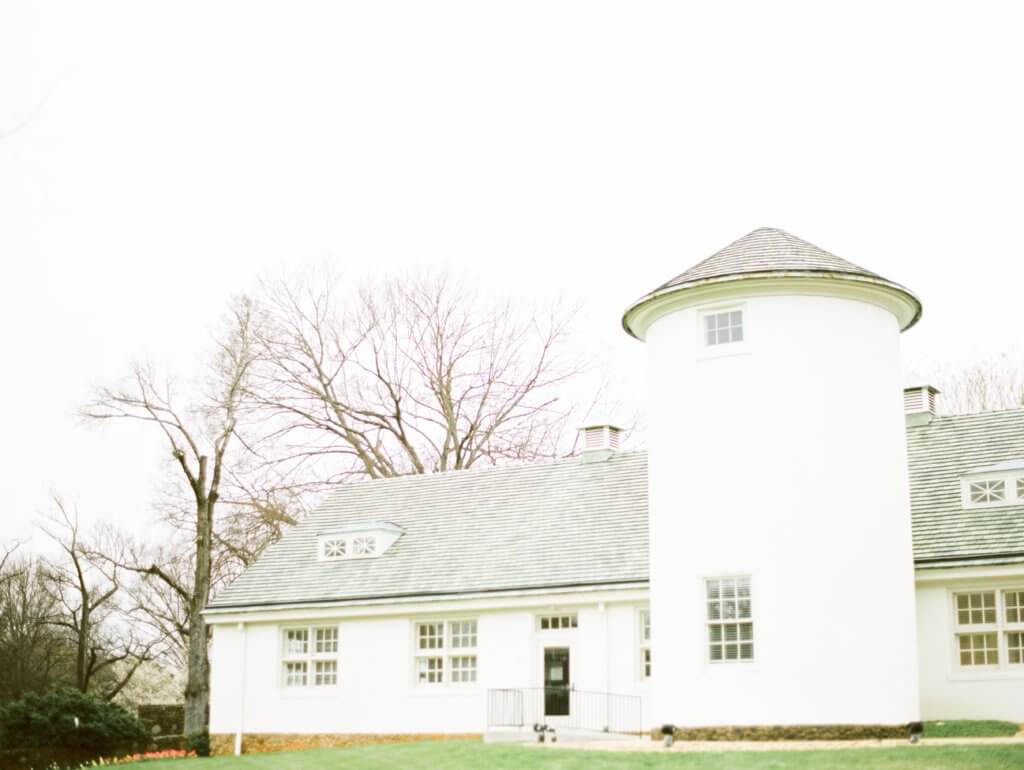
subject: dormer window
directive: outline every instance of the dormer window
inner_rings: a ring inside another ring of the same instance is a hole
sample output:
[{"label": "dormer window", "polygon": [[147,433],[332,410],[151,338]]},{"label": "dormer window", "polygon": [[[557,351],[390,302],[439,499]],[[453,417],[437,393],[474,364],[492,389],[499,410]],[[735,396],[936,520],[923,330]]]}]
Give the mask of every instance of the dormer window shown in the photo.
[{"label": "dormer window", "polygon": [[1005,500],[1005,481],[1000,479],[998,480],[984,480],[970,483],[970,494],[971,502],[977,504],[982,504],[1000,502]]},{"label": "dormer window", "polygon": [[335,529],[326,532],[318,533],[317,546],[317,559],[322,560],[350,560],[380,557],[405,533],[403,529],[389,522],[378,521]]},{"label": "dormer window", "polygon": [[965,508],[994,507],[1013,505],[1024,505],[1024,459],[1015,459],[968,471],[961,480],[963,504]]}]

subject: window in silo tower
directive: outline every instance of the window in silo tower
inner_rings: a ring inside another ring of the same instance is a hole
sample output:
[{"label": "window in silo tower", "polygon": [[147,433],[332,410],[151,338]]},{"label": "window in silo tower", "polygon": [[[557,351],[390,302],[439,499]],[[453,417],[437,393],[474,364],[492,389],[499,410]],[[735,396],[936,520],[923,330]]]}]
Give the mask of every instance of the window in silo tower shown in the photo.
[{"label": "window in silo tower", "polygon": [[706,579],[706,616],[708,652],[708,660],[712,663],[749,661],[754,659],[753,625],[751,583],[749,576]]},{"label": "window in silo tower", "polygon": [[705,344],[709,346],[722,345],[743,341],[743,310],[729,310],[720,312],[704,314],[704,333]]}]

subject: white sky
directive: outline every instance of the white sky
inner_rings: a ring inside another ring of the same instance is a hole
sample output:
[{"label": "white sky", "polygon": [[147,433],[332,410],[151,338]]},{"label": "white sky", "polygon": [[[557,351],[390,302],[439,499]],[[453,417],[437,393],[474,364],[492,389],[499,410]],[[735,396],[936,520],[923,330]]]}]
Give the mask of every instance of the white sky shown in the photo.
[{"label": "white sky", "polygon": [[186,375],[193,371],[229,293],[251,287],[259,272],[326,260],[350,275],[444,265],[486,286],[526,298],[561,294],[588,302],[590,344],[606,349],[625,398],[643,402],[644,348],[621,333],[618,316],[629,301],[757,226],[778,226],[913,288],[924,299],[925,319],[904,338],[907,365],[924,372],[1019,348],[1024,272],[1018,225],[1024,210],[1024,52],[1021,15],[1011,2],[613,2],[281,2],[55,3],[0,2],[0,518],[0,540],[26,532],[52,491],[78,501],[83,517],[145,523],[162,456],[157,438],[123,426],[81,427],[71,415],[93,385],[125,374],[132,356],[148,357]]}]

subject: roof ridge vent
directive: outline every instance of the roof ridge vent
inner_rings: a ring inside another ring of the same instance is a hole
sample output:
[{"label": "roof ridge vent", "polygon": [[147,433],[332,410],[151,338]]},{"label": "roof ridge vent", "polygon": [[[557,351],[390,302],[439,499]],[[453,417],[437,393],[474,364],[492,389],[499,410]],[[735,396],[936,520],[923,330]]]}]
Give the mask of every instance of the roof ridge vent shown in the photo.
[{"label": "roof ridge vent", "polygon": [[579,430],[582,434],[582,449],[581,456],[584,461],[594,461],[606,459],[620,447],[622,428],[610,423],[594,423],[583,426]]}]

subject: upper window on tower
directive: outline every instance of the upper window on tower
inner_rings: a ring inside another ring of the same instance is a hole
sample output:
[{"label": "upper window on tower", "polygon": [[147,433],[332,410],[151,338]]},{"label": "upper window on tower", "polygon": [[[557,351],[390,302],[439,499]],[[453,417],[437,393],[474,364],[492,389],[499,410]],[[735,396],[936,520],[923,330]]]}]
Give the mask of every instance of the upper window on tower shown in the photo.
[{"label": "upper window on tower", "polygon": [[743,310],[734,309],[718,312],[708,313],[703,316],[704,328],[704,341],[707,346],[727,345],[733,343],[742,342],[744,338],[743,319]]}]

